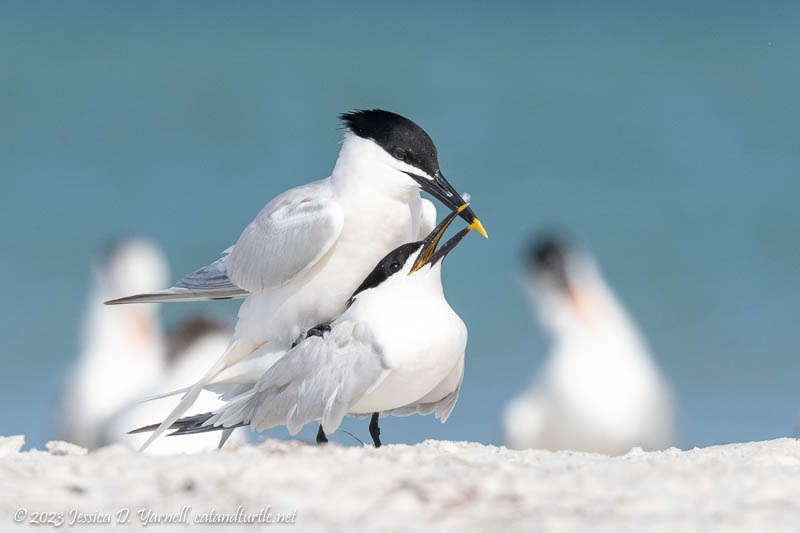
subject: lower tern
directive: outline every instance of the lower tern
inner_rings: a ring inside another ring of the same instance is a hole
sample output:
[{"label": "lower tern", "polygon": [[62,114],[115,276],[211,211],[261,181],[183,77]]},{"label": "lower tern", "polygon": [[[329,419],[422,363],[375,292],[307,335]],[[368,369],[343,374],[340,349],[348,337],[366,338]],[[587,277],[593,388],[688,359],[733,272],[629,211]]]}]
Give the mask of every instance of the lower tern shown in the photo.
[{"label": "lower tern", "polygon": [[[305,339],[289,350],[247,390],[230,399],[225,406],[212,412],[186,417],[170,423],[171,435],[185,435],[250,425],[256,431],[284,424],[293,436],[307,423],[320,421],[318,440],[326,440],[325,433],[335,432],[345,415],[371,416],[370,433],[376,447],[381,446],[378,416],[434,413],[444,423],[455,405],[462,383],[467,335],[466,325],[445,300],[441,279],[442,260],[477,224],[464,228],[437,250],[438,243],[454,218],[465,209],[466,205],[447,216],[424,240],[399,246],[384,257],[364,279],[347,302],[347,309],[333,321],[310,329]],[[158,425],[138,429],[133,432],[154,431]]]},{"label": "lower tern", "polygon": [[[452,210],[464,204],[463,198],[444,177],[440,169],[437,149],[428,134],[415,123],[397,114],[382,110],[365,110],[340,115],[346,129],[342,146],[331,176],[287,191],[273,199],[244,230],[236,244],[225,251],[221,259],[184,277],[172,289],[114,300],[108,304],[246,298],[240,309],[234,334],[228,347],[215,364],[186,393],[162,427],[144,444],[144,448],[189,408],[205,386],[224,370],[250,357],[266,344],[274,360],[315,325],[331,321],[343,312],[348,298],[375,263],[389,251],[402,244],[419,239],[435,225],[436,211],[432,203],[420,197],[420,190],[427,192]],[[472,210],[466,207],[459,215],[485,236],[486,232]]]},{"label": "lower tern", "polygon": [[504,411],[505,444],[513,448],[563,449],[603,453],[614,455],[626,453],[635,446],[650,450],[664,448],[674,443],[674,417],[671,395],[644,341],[626,312],[604,280],[592,259],[585,254],[569,249],[558,240],[547,238],[532,247],[528,265],[529,285],[543,324],[553,337],[553,346],[533,388],[513,399]]}]

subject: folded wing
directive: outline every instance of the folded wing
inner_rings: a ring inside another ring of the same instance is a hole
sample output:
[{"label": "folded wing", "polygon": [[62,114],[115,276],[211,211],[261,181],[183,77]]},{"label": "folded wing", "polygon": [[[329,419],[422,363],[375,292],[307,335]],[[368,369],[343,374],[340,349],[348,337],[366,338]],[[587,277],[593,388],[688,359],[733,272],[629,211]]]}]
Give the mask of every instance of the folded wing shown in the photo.
[{"label": "folded wing", "polygon": [[344,220],[343,212],[335,200],[329,178],[287,191],[273,199],[243,231],[237,243],[225,251],[220,259],[185,276],[172,287],[157,293],[135,295],[106,302],[112,304],[208,300],[243,298],[254,292],[260,292],[289,284],[312,268],[332,247],[340,235]]},{"label": "folded wing", "polygon": [[233,399],[207,422],[207,426],[227,427],[248,424],[259,430],[285,424],[293,436],[307,423],[319,420],[326,432],[335,432],[351,407],[384,379],[389,369],[368,328],[362,323],[345,321],[336,324],[325,337],[313,336],[300,343],[270,368],[250,391]]},{"label": "folded wing", "polygon": [[237,286],[251,292],[259,292],[286,285],[309,270],[329,251],[340,235],[344,220],[343,212],[334,198],[330,181],[326,179],[290,190],[273,199],[245,229],[231,252],[226,268],[227,277]]}]

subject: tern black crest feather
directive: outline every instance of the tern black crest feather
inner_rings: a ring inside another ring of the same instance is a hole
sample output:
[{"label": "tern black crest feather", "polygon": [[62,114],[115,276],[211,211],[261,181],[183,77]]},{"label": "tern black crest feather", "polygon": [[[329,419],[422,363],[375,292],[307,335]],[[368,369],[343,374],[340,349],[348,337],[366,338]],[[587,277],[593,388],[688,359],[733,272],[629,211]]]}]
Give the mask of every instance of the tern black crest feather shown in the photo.
[{"label": "tern black crest feather", "polygon": [[368,289],[377,287],[392,275],[400,271],[410,256],[419,250],[422,242],[418,241],[402,245],[392,251],[383,258],[364,280],[354,293],[347,303],[347,308],[351,305],[358,294]]},{"label": "tern black crest feather", "polygon": [[343,114],[339,117],[347,128],[360,137],[373,140],[395,158],[403,161],[424,171],[430,176],[434,176],[439,169],[438,156],[437,150],[431,138],[422,128],[412,121],[395,113],[378,109],[371,110],[360,110]]},{"label": "tern black crest feather", "polygon": [[559,270],[563,269],[566,262],[565,258],[567,247],[560,239],[550,236],[533,241],[529,249],[528,256],[529,267],[544,270]]},{"label": "tern black crest feather", "polygon": [[554,277],[561,284],[567,285],[567,247],[560,239],[553,237],[547,237],[533,242],[529,250],[528,257],[528,267],[530,270],[548,274]]}]

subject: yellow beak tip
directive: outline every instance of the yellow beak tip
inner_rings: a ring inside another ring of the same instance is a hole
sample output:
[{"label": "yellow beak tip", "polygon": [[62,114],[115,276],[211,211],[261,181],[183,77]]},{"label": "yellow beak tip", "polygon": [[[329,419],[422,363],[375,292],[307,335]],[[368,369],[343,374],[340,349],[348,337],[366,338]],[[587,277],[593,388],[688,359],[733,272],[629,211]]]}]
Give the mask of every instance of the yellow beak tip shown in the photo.
[{"label": "yellow beak tip", "polygon": [[479,219],[475,218],[471,226],[472,227],[478,231],[481,235],[488,239],[488,235],[482,224]]}]

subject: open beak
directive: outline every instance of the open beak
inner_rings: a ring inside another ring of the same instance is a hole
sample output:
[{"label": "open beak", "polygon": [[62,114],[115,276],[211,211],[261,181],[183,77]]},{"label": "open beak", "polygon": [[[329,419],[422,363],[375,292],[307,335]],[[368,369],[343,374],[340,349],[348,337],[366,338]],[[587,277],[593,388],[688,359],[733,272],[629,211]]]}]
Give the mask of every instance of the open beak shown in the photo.
[{"label": "open beak", "polygon": [[460,231],[445,243],[440,249],[436,249],[438,244],[446,230],[455,218],[459,215],[463,217],[462,213],[469,209],[468,204],[464,203],[446,216],[426,238],[422,241],[423,245],[412,267],[409,272],[409,275],[420,269],[424,265],[428,264],[432,265],[441,260],[473,229],[483,228],[476,217],[472,224]]},{"label": "open beak", "polygon": [[482,224],[475,214],[472,209],[468,207],[464,208],[466,203],[461,196],[444,177],[440,171],[437,171],[436,175],[431,179],[408,172],[405,172],[416,181],[424,191],[432,195],[452,210],[457,210],[461,217],[482,235],[486,238],[489,238]]}]

